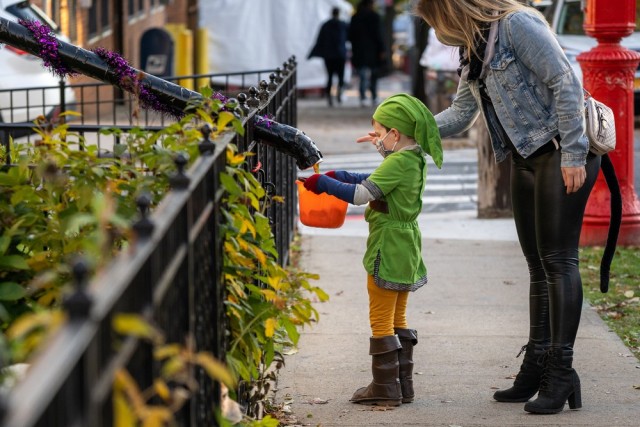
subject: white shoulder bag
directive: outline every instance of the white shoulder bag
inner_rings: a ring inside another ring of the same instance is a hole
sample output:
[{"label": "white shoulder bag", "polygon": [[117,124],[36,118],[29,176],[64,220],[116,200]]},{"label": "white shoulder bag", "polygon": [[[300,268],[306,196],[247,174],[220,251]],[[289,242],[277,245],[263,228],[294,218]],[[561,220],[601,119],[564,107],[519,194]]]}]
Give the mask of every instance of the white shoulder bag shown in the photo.
[{"label": "white shoulder bag", "polygon": [[584,93],[585,105],[586,134],[588,138],[590,151],[598,155],[603,155],[615,149],[616,143],[616,134],[613,110],[601,102],[596,100],[587,90],[583,89]]}]

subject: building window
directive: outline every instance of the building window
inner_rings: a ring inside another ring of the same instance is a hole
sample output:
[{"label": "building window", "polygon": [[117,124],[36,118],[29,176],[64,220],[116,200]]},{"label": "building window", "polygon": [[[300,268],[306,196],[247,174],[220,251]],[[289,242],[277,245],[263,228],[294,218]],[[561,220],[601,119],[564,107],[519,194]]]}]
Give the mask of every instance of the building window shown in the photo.
[{"label": "building window", "polygon": [[110,0],[93,0],[91,6],[88,11],[89,18],[88,27],[88,34],[89,38],[95,37],[109,30],[111,25],[110,6]]},{"label": "building window", "polygon": [[143,13],[144,11],[144,0],[128,0],[128,8],[129,18],[132,18],[137,16]]}]

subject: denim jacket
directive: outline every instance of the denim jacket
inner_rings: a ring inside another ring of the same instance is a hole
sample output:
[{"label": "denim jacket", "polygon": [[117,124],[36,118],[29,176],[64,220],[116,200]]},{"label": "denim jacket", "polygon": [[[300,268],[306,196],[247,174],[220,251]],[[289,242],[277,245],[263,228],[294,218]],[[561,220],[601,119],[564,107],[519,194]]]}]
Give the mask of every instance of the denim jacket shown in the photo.
[{"label": "denim jacket", "polygon": [[[500,21],[494,54],[485,78],[486,87],[502,126],[519,153],[525,158],[556,136],[560,135],[561,166],[584,166],[588,152],[588,141],[585,135],[584,100],[581,83],[573,71],[565,55],[547,24],[536,15],[528,12],[518,11],[505,16]],[[466,82],[461,79],[455,99],[449,108],[435,116],[442,138],[467,130],[482,112],[478,80]],[[502,136],[493,132],[494,126],[488,127],[497,163],[504,160],[508,153],[508,144],[502,140]],[[486,124],[487,118],[482,114]]]}]

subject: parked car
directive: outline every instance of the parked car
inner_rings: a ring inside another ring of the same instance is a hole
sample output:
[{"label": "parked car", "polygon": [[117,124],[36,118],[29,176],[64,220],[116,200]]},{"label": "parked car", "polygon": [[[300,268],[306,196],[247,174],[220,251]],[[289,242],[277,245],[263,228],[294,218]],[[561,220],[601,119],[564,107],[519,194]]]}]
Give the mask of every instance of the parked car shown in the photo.
[{"label": "parked car", "polygon": [[[531,0],[531,4],[543,13],[554,31],[560,44],[568,58],[577,75],[582,79],[582,70],[577,58],[580,53],[588,51],[597,45],[597,40],[585,34],[583,27],[584,16],[581,0]],[[629,49],[640,52],[640,32],[636,25],[636,30],[629,36],[622,39],[621,45]],[[634,89],[634,107],[636,115],[640,115],[640,68],[635,72]],[[638,16],[635,21],[638,22]]]},{"label": "parked car", "polygon": [[[55,119],[60,112],[61,94],[59,87],[60,79],[45,68],[41,59],[9,45],[4,45],[0,50],[0,116],[0,122],[11,123],[33,122],[38,116],[43,115],[50,119]],[[21,0],[0,0],[0,17],[16,22],[20,19],[29,20],[36,20],[49,27],[61,40],[68,41],[60,32],[58,27],[41,9],[27,1]],[[65,92],[65,104],[71,106],[75,101],[73,89],[67,88]]]}]

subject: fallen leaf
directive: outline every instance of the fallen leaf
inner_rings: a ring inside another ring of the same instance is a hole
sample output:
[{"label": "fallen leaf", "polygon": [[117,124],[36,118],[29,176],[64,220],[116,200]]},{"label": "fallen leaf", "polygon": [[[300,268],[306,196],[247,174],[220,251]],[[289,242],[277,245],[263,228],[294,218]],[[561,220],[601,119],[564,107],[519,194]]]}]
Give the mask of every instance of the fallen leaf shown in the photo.
[{"label": "fallen leaf", "polygon": [[625,292],[624,291],[624,296],[627,298],[633,298],[634,296],[634,292],[633,290],[629,290]]},{"label": "fallen leaf", "polygon": [[415,375],[423,375],[423,372],[414,372]]},{"label": "fallen leaf", "polygon": [[634,385],[633,388],[637,390],[640,390],[640,385]]},{"label": "fallen leaf", "polygon": [[304,403],[313,404],[327,404],[329,400],[323,399],[317,397],[313,399],[306,402]]},{"label": "fallen leaf", "polygon": [[335,296],[336,295],[339,296],[343,294],[345,292],[341,290],[341,291],[336,292]]}]

